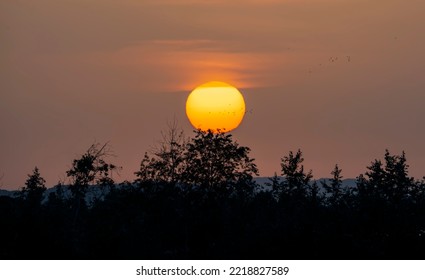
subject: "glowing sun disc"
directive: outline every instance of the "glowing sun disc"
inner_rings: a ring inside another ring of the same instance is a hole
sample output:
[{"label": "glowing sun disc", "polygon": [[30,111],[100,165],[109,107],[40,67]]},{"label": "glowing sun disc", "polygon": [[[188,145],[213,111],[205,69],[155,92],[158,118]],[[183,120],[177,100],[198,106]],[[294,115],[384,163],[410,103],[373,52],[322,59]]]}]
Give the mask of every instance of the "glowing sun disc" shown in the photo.
[{"label": "glowing sun disc", "polygon": [[197,129],[204,131],[210,130],[214,132],[228,132],[238,127],[242,121],[245,113],[245,102],[243,97],[239,90],[232,86],[224,82],[212,81],[201,85],[195,88],[189,95],[186,102],[186,114],[191,124]]}]

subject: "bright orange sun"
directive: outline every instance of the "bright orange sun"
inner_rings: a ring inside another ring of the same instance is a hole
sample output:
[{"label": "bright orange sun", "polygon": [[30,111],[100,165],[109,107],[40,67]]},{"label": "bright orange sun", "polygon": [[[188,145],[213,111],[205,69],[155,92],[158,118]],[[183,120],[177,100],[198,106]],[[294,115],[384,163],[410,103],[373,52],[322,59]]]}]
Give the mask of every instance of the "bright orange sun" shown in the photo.
[{"label": "bright orange sun", "polygon": [[242,121],[245,113],[245,102],[243,97],[239,90],[232,86],[224,82],[212,81],[201,85],[194,89],[190,94],[186,102],[186,114],[191,124],[197,129],[204,131],[210,130],[215,133],[219,131],[224,132],[228,132],[238,127]]}]

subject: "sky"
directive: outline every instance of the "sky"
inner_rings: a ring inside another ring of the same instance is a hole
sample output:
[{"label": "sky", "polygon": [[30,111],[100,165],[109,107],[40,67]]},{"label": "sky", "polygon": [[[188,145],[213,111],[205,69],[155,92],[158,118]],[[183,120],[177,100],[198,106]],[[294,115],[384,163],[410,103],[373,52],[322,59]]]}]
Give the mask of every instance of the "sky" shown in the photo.
[{"label": "sky", "polygon": [[37,166],[49,187],[66,179],[65,173],[70,167],[73,159],[77,158],[94,142],[109,143],[115,155],[110,161],[123,167],[116,181],[133,180],[145,152],[161,140],[161,131],[167,131],[167,123],[176,120],[188,136],[193,136],[193,130],[185,114],[185,103],[189,93],[198,85],[214,80],[230,83],[241,91],[246,101],[247,112],[241,125],[231,133],[240,145],[249,146],[263,177],[279,174],[281,158],[291,151],[301,150],[305,158],[305,169],[312,169],[315,178],[328,177],[335,164],[339,165],[345,178],[353,178],[364,172],[372,160],[383,157],[386,148],[394,155],[405,151],[411,176],[422,178],[425,174],[425,106],[425,2],[421,0],[215,0],[37,0],[1,0],[0,5],[0,160],[1,189],[17,189],[23,186],[28,175]]}]

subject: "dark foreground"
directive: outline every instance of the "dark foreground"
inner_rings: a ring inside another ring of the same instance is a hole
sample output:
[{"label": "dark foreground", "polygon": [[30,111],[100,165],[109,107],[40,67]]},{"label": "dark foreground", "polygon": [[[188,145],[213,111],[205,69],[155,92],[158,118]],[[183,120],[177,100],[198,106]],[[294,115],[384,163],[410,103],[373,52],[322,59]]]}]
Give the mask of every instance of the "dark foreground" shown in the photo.
[{"label": "dark foreground", "polygon": [[405,196],[399,201],[392,201],[373,194],[362,193],[361,189],[343,191],[333,202],[330,195],[311,192],[284,194],[277,198],[274,192],[260,192],[244,191],[228,193],[212,192],[169,185],[149,183],[142,186],[122,186],[114,188],[104,197],[87,205],[84,200],[62,199],[59,192],[50,194],[49,200],[42,204],[31,204],[29,200],[20,198],[0,197],[1,242],[0,257],[4,259],[425,259],[425,202],[423,194],[418,191],[416,196]]}]

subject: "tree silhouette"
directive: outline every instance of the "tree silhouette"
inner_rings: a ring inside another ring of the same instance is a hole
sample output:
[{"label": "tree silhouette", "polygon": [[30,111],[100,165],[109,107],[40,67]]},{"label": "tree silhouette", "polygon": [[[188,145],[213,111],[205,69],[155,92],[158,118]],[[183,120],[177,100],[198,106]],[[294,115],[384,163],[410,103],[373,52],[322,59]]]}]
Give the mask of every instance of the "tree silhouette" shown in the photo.
[{"label": "tree silhouette", "polygon": [[414,178],[408,176],[408,167],[404,151],[401,155],[391,155],[387,149],[384,156],[385,166],[380,160],[376,159],[367,167],[368,171],[363,175],[358,176],[357,185],[360,197],[367,198],[393,204],[398,204],[403,200],[414,187]]},{"label": "tree silhouette", "polygon": [[140,165],[139,171],[138,171],[134,173],[137,177],[138,178],[134,181],[137,183],[142,186],[143,185],[151,184],[155,182],[162,181],[161,178],[159,170],[157,168],[158,163],[157,165],[158,160],[156,158],[152,157],[149,156],[148,153],[145,153]]},{"label": "tree silhouette", "polygon": [[274,176],[269,178],[269,182],[266,182],[266,186],[272,187],[271,188],[271,192],[273,196],[276,200],[279,200],[279,198],[282,194],[283,190],[283,186],[281,178],[278,176],[276,172],[275,171]]},{"label": "tree silhouette", "polygon": [[151,152],[152,156],[150,156],[146,152],[141,163],[139,171],[135,172],[137,178],[136,182],[142,184],[145,182],[155,182],[168,183],[174,185],[181,180],[181,176],[184,166],[184,154],[186,142],[183,130],[179,129],[176,121],[171,124],[169,124],[167,132],[162,132],[162,139],[159,143]]},{"label": "tree silhouette", "polygon": [[334,168],[331,173],[332,177],[329,181],[329,185],[326,181],[322,181],[322,186],[325,190],[328,195],[326,200],[328,205],[336,207],[340,202],[341,199],[343,195],[342,186],[342,181],[343,177],[341,174],[342,171],[337,164],[336,164]]},{"label": "tree silhouette", "polygon": [[114,182],[110,175],[111,175],[113,171],[117,170],[117,166],[106,162],[106,158],[112,155],[107,143],[101,146],[98,142],[91,145],[83,155],[78,159],[73,160],[72,167],[66,173],[69,178],[71,178],[71,190],[74,198],[79,199],[83,198],[90,184],[109,185],[113,185]]},{"label": "tree silhouette", "polygon": [[401,155],[391,155],[387,149],[385,155],[385,183],[384,194],[387,199],[393,203],[397,204],[401,202],[408,194],[414,184],[414,178],[408,176],[408,166],[406,162],[405,152],[403,151]]},{"label": "tree silhouette", "polygon": [[281,167],[283,179],[281,183],[276,186],[274,191],[279,198],[282,199],[286,197],[293,198],[296,200],[305,198],[307,195],[307,189],[310,187],[309,184],[313,176],[311,170],[306,173],[302,164],[304,160],[301,150],[298,150],[295,156],[291,150],[288,156],[284,156],[281,160]]},{"label": "tree silhouette", "polygon": [[182,177],[183,181],[188,184],[198,186],[208,191],[231,191],[236,184],[248,183],[252,182],[253,175],[258,175],[258,170],[254,160],[249,157],[250,148],[241,146],[235,141],[233,141],[231,134],[226,134],[222,132],[214,133],[210,130],[205,132],[200,130],[195,130],[195,136],[187,144],[184,157],[185,161],[185,168]]},{"label": "tree silhouette", "polygon": [[86,201],[86,193],[89,186],[95,184],[101,187],[108,186],[113,186],[114,182],[110,175],[114,171],[118,168],[113,164],[111,164],[106,161],[107,157],[112,155],[107,142],[103,146],[98,143],[93,143],[87,150],[81,157],[81,158],[73,160],[72,167],[66,173],[71,181],[70,187],[72,195],[70,202],[71,209],[73,212],[71,231],[73,233],[70,238],[70,243],[72,246],[73,254],[81,255],[84,247],[81,236],[82,233],[80,229],[84,224],[88,209]]},{"label": "tree silhouette", "polygon": [[43,177],[41,177],[39,170],[37,167],[35,167],[32,174],[28,174],[28,177],[25,183],[25,187],[23,187],[21,191],[22,197],[32,205],[35,206],[40,204],[43,197],[43,195],[47,188],[45,186],[45,182],[46,182]]},{"label": "tree silhouette", "polygon": [[46,190],[44,178],[40,174],[39,170],[36,166],[32,173],[27,175],[28,176],[24,187],[22,188],[16,201],[18,203],[14,219],[18,219],[15,229],[15,237],[22,243],[20,248],[16,248],[21,254],[25,254],[28,258],[33,258],[41,251],[44,238],[44,230],[45,230],[43,217],[44,211],[44,202],[42,205],[43,196]]}]

